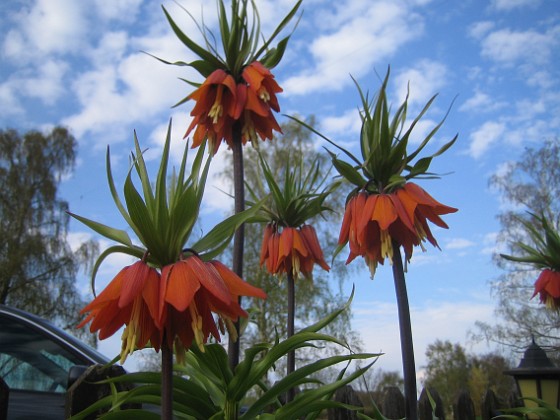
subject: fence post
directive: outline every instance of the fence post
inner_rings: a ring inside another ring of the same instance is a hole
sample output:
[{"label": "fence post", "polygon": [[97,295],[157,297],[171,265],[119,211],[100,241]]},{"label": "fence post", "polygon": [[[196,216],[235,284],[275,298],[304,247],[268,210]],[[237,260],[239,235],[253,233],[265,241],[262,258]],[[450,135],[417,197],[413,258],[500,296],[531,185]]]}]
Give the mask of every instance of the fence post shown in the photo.
[{"label": "fence post", "polygon": [[7,420],[8,410],[9,392],[9,388],[5,381],[0,376],[0,420]]},{"label": "fence post", "polygon": [[[434,414],[441,420],[445,420],[445,414],[442,401],[440,396],[436,389],[430,387],[429,389],[424,388],[421,393],[419,403],[419,407],[418,414],[420,420],[432,420]],[[435,403],[435,410],[433,410],[428,396],[428,391]]]},{"label": "fence post", "polygon": [[[96,384],[95,382],[122,375],[126,373],[122,367],[117,365],[112,365],[108,367],[101,365],[92,365],[69,387],[66,394],[65,419],[80,412],[88,407],[102,398],[111,394],[111,387],[107,384]],[[134,386],[128,383],[120,383],[115,384],[118,391],[130,390]],[[96,419],[100,412],[87,416],[85,420]],[[140,408],[140,405],[134,405],[135,408]]]},{"label": "fence post", "polygon": [[454,404],[453,409],[453,414],[454,420],[475,420],[476,418],[474,403],[473,402],[468,391],[463,389],[458,395]]},{"label": "fence post", "polygon": [[[364,407],[361,401],[356,393],[350,385],[347,385],[335,391],[334,400],[341,403],[359,407]],[[357,412],[355,410],[351,410],[344,408],[329,408],[328,411],[328,420],[357,420],[358,418]]]},{"label": "fence post", "polygon": [[401,419],[405,417],[405,400],[401,390],[395,386],[385,387],[381,407],[381,411],[383,415],[390,419]]},{"label": "fence post", "polygon": [[492,389],[487,389],[482,400],[481,415],[481,420],[490,420],[501,413],[499,409],[506,408],[505,404],[499,400]]}]

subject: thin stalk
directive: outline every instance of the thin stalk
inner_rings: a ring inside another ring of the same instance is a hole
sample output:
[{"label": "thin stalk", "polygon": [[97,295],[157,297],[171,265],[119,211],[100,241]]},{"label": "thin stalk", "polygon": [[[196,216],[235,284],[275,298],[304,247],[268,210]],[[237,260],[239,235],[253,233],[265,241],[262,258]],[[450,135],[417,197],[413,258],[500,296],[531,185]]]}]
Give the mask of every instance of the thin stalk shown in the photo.
[{"label": "thin stalk", "polygon": [[[234,203],[235,214],[240,213],[245,209],[244,176],[243,158],[241,125],[237,122],[232,128],[233,146],[232,144],[233,160]],[[236,231],[234,235],[233,248],[233,270],[239,277],[243,278],[244,229],[244,223]],[[230,366],[232,370],[239,364],[240,346],[239,342],[240,338],[239,320],[234,324],[238,334],[236,341],[230,334],[228,345],[228,354]],[[238,300],[241,306],[241,296]]]},{"label": "thin stalk", "polygon": [[161,419],[166,420],[171,420],[173,411],[172,409],[173,401],[173,388],[172,384],[173,380],[173,353],[166,340],[164,339],[161,347],[162,369],[162,392],[161,399],[162,397],[161,412]]},{"label": "thin stalk", "polygon": [[[295,283],[293,274],[291,270],[288,270],[287,274],[288,292],[288,305],[287,328],[287,336],[288,338],[294,335],[295,317]],[[293,350],[288,353],[287,358],[287,375],[288,375],[295,371],[295,350]],[[295,388],[290,388],[287,393],[286,399],[286,403],[288,403],[294,399],[295,395]]]},{"label": "thin stalk", "polygon": [[416,375],[412,335],[409,305],[400,246],[393,240],[393,274],[395,286],[398,310],[402,359],[405,394],[405,411],[407,420],[418,420]]}]

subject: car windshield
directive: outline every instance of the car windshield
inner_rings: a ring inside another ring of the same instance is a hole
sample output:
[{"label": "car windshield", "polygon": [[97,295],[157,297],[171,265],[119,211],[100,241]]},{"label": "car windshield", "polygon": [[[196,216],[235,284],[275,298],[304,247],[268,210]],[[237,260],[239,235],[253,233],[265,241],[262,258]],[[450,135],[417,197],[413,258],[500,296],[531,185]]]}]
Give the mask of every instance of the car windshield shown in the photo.
[{"label": "car windshield", "polygon": [[0,316],[0,375],[11,389],[37,391],[57,392],[61,393],[66,391],[68,372],[71,366],[84,363],[80,359],[41,333],[13,319]]}]

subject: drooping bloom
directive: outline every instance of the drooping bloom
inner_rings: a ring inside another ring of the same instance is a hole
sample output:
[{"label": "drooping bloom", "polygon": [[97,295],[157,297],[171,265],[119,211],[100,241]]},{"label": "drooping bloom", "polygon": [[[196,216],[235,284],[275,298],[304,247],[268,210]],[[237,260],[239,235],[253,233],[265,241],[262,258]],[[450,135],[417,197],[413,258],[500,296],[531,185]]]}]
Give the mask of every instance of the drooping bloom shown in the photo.
[{"label": "drooping bloom", "polygon": [[242,135],[241,141],[244,145],[248,140],[256,140],[258,135],[262,140],[273,138],[273,130],[282,132],[272,112],[280,110],[276,94],[282,92],[282,88],[277,84],[271,72],[259,62],[253,62],[244,68],[240,82],[236,82],[233,76],[222,69],[218,69],[211,73],[201,86],[186,98],[197,101],[190,115],[194,117],[185,135],[186,138],[195,128],[192,147],[198,147],[204,139],[208,138],[212,146],[212,150],[215,155],[223,139],[231,147],[233,143],[233,127],[236,123],[240,124]]},{"label": "drooping bloom", "polygon": [[[232,123],[237,122],[235,133],[241,137],[237,140],[244,144],[248,141],[257,141],[258,137],[263,140],[272,138],[274,130],[282,132],[272,112],[280,110],[276,94],[282,92],[271,71],[281,61],[292,33],[278,38],[301,6],[302,0],[298,0],[293,7],[267,39],[262,36],[259,14],[246,0],[229,2],[231,7],[226,7],[223,0],[219,0],[218,15],[220,36],[215,36],[203,23],[199,26],[204,43],[199,44],[187,34],[183,32],[164,7],[164,12],[174,32],[182,43],[197,57],[187,63],[181,60],[171,62],[160,60],[168,64],[184,66],[188,65],[207,80],[195,91],[179,102],[180,104],[192,99],[196,101],[195,110],[190,114],[195,118],[187,131],[187,135],[196,127],[193,147],[197,146],[205,134],[214,145],[212,152],[216,152],[222,140],[232,146]],[[222,126],[217,123],[223,121],[214,116],[220,116],[219,105],[212,112],[212,107],[219,95],[208,89],[208,84],[217,86],[223,84],[221,80],[216,81],[210,80],[218,71],[233,78],[235,90],[228,79],[228,90],[237,96],[238,104],[242,104],[242,113],[238,108],[232,122],[225,111],[221,116],[227,122]],[[191,85],[197,85],[195,81],[182,79]],[[221,47],[216,44],[216,39],[221,39]]]},{"label": "drooping bloom", "polygon": [[393,252],[393,241],[403,247],[406,259],[411,260],[414,246],[421,245],[426,239],[434,246],[438,247],[437,241],[432,234],[427,221],[431,222],[442,228],[449,227],[439,216],[445,214],[456,212],[457,209],[444,205],[435,200],[424,190],[413,182],[407,182],[399,189],[387,194],[378,194],[361,191],[352,197],[346,207],[338,241],[340,245],[349,243],[350,252],[347,264],[360,255],[364,258],[373,277],[378,263],[383,264],[386,257],[392,262]]},{"label": "drooping bloom", "polygon": [[190,115],[194,117],[185,135],[186,138],[196,126],[192,147],[198,147],[206,137],[211,144],[212,153],[216,154],[223,138],[231,145],[233,124],[239,119],[244,106],[245,98],[238,96],[236,82],[232,76],[220,68],[211,73],[201,86],[187,97],[196,101],[196,103]]},{"label": "drooping bloom", "polygon": [[241,89],[246,91],[246,103],[242,120],[242,131],[243,143],[245,144],[248,139],[256,141],[257,135],[263,140],[272,139],[274,130],[281,133],[281,129],[273,115],[272,110],[279,112],[280,110],[276,94],[282,92],[282,88],[278,85],[269,69],[264,66],[259,62],[253,62],[244,68],[242,76],[247,85],[242,85]]},{"label": "drooping bloom", "polygon": [[137,348],[144,348],[149,342],[158,351],[161,345],[161,333],[158,327],[159,315],[159,297],[160,276],[157,271],[141,260],[122,269],[101,293],[80,312],[88,316],[78,325],[78,329],[91,321],[90,330],[93,334],[99,330],[99,338],[104,339],[111,336],[124,325],[126,326],[124,330],[122,340],[121,363]]},{"label": "drooping bloom", "polygon": [[560,310],[560,272],[555,271],[548,269],[544,269],[541,273],[535,283],[535,289],[532,298],[539,294],[540,302],[545,304],[549,309]]},{"label": "drooping bloom", "polygon": [[265,228],[260,257],[260,266],[265,265],[267,271],[271,274],[291,273],[296,279],[300,272],[307,278],[310,278],[315,264],[327,271],[331,270],[324,258],[322,250],[319,243],[315,229],[310,225],[305,225],[300,228],[284,227],[280,232],[276,225],[272,224],[268,224]]},{"label": "drooping bloom", "polygon": [[[167,343],[171,348],[173,344],[180,355],[182,349],[188,349],[194,341],[203,352],[203,346],[211,334],[218,342],[220,339],[220,330],[223,334],[223,325],[229,326],[240,317],[248,317],[247,312],[240,307],[238,301],[238,296],[251,296],[265,299],[267,295],[260,289],[245,282],[231,270],[218,261],[204,262],[196,255],[191,255],[163,268],[161,278],[161,293],[159,299],[159,309],[158,324],[165,333]],[[216,324],[213,314],[217,315],[219,328]]]},{"label": "drooping bloom", "polygon": [[414,246],[422,245],[426,241],[439,248],[427,221],[447,229],[447,224],[441,219],[440,215],[456,212],[455,208],[441,204],[411,180],[415,178],[438,177],[428,171],[433,158],[442,154],[456,142],[457,135],[430,156],[419,157],[421,152],[445,121],[445,117],[420,143],[416,150],[408,151],[408,144],[414,128],[433,102],[435,96],[430,99],[421,112],[407,127],[408,95],[391,117],[392,106],[388,103],[386,91],[390,72],[388,71],[380,89],[373,102],[357,85],[363,107],[360,111],[361,122],[359,157],[325,137],[321,136],[342,152],[350,161],[342,160],[334,153],[329,151],[334,166],[341,176],[353,187],[347,198],[343,220],[339,235],[337,253],[348,243],[350,249],[347,264],[359,256],[363,256],[373,278],[378,263],[382,264],[387,257],[393,263],[393,250],[403,248],[406,259],[410,261]]}]

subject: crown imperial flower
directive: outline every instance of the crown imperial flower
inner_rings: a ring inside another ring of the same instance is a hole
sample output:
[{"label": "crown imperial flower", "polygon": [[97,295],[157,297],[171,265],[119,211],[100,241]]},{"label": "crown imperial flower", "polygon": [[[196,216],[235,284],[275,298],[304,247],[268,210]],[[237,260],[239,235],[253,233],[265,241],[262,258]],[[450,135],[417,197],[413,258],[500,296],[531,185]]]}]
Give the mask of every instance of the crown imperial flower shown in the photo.
[{"label": "crown imperial flower", "polygon": [[394,245],[403,247],[406,259],[411,260],[414,246],[421,245],[426,240],[438,247],[427,221],[445,229],[448,225],[438,216],[458,211],[457,209],[439,203],[424,190],[410,180],[416,178],[432,178],[436,176],[428,172],[432,159],[446,151],[456,141],[457,135],[437,151],[434,155],[422,158],[413,163],[421,151],[433,137],[444,122],[445,118],[433,129],[412,154],[407,152],[408,141],[413,129],[436,97],[431,98],[420,113],[405,131],[408,102],[408,96],[390,119],[390,107],[387,102],[386,92],[389,76],[389,70],[373,104],[357,85],[363,107],[360,114],[362,121],[360,147],[362,155],[360,159],[304,123],[307,127],[344,153],[354,163],[348,163],[329,151],[334,166],[342,177],[354,187],[348,196],[338,242],[337,254],[349,243],[350,251],[347,264],[359,256],[363,257],[373,277],[378,263],[383,263],[386,258],[393,260]]},{"label": "crown imperial flower", "polygon": [[[276,95],[282,91],[270,69],[274,68],[282,58],[291,34],[287,35],[273,47],[272,43],[295,15],[301,4],[299,0],[267,40],[260,32],[260,21],[258,13],[254,12],[252,21],[248,14],[249,0],[232,0],[230,17],[228,17],[223,0],[218,1],[220,37],[215,37],[207,26],[199,25],[207,48],[196,43],[182,31],[164,8],[164,12],[174,32],[184,45],[200,58],[189,63],[161,61],[167,64],[190,66],[199,72],[206,80],[200,85],[190,81],[186,82],[199,87],[176,105],[193,99],[196,103],[191,113],[193,119],[185,134],[186,138],[196,126],[192,147],[197,147],[204,138],[209,138],[212,154],[217,153],[221,142],[225,141],[230,147],[235,140],[244,144],[248,141],[272,139],[273,131],[282,132],[272,112],[279,112],[280,108]],[[232,127],[236,124],[240,125],[241,138],[234,139]],[[222,39],[222,50],[213,44],[215,39]]]},{"label": "crown imperial flower", "polygon": [[447,228],[448,226],[439,216],[457,211],[457,209],[439,203],[420,187],[409,181],[393,193],[385,194],[378,194],[361,191],[352,197],[346,207],[338,240],[339,246],[349,243],[350,253],[347,260],[348,264],[358,256],[363,257],[373,277],[378,263],[382,264],[386,258],[392,261],[393,255],[393,240],[403,247],[406,259],[410,261],[413,251],[413,247],[421,245],[426,239],[434,246],[439,248],[437,241],[432,234],[428,224],[428,220],[440,227]]},{"label": "crown imperial flower", "polygon": [[250,140],[256,140],[257,136],[264,140],[273,138],[273,131],[282,132],[272,112],[280,110],[276,96],[282,90],[276,82],[271,72],[259,62],[253,62],[244,69],[242,75],[242,80],[237,84],[232,76],[220,68],[211,73],[201,86],[187,97],[197,101],[190,115],[194,117],[184,136],[185,138],[196,128],[194,135],[192,147],[198,147],[205,138],[209,139],[213,153],[216,154],[223,139],[231,148],[233,144],[233,127],[236,123],[241,124],[242,144]]},{"label": "crown imperial flower", "polygon": [[515,242],[513,245],[526,255],[518,256],[499,254],[504,258],[510,261],[523,263],[531,265],[541,271],[534,285],[533,299],[538,294],[541,302],[548,308],[555,311],[560,311],[560,234],[555,226],[542,214],[539,216],[529,212],[529,220],[518,218],[533,244],[529,245],[521,241]]},{"label": "crown imperial flower", "polygon": [[[304,166],[303,160],[301,156],[288,159],[287,165],[283,168],[284,174],[284,179],[282,184],[277,183],[268,164],[259,153],[259,159],[264,177],[269,191],[269,205],[264,205],[259,212],[258,220],[266,223],[260,254],[260,265],[265,267],[268,272],[273,275],[287,274],[296,279],[301,272],[306,278],[311,278],[315,263],[328,272],[330,268],[326,262],[314,227],[308,222],[314,217],[329,209],[323,203],[334,187],[330,186],[321,190],[325,179],[321,173],[319,164],[317,159],[309,166]],[[251,192],[256,202],[259,198],[253,190]]]},{"label": "crown imperial flower", "polygon": [[[99,333],[100,339],[105,339],[125,325],[122,339],[121,362],[136,349],[150,345],[158,352],[164,343],[170,348],[174,345],[179,359],[194,341],[202,349],[211,334],[219,342],[220,334],[214,319],[215,314],[220,325],[227,325],[248,314],[238,304],[238,296],[267,297],[263,291],[246,283],[222,264],[212,259],[227,243],[239,225],[255,215],[259,209],[258,205],[223,221],[191,247],[193,255],[185,256],[183,250],[197,219],[208,172],[210,159],[203,165],[204,143],[200,147],[192,165],[191,175],[186,175],[187,150],[186,146],[179,172],[170,177],[167,173],[170,145],[170,124],[156,181],[150,181],[140,147],[136,138],[133,165],[142,184],[143,197],[133,185],[130,172],[124,186],[124,204],[117,194],[111,172],[109,151],[107,154],[107,175],[113,198],[122,215],[144,246],[134,245],[125,231],[109,227],[77,215],[70,214],[101,235],[119,243],[102,253],[94,266],[93,279],[103,259],[115,252],[124,253],[141,259],[133,264],[122,269],[96,298],[81,311],[86,317],[78,326],[82,327],[91,321],[90,331]],[[167,187],[168,178],[172,184]]]},{"label": "crown imperial flower", "polygon": [[310,225],[304,225],[300,228],[286,227],[281,229],[276,225],[272,223],[266,225],[261,249],[260,260],[260,265],[265,266],[267,271],[271,274],[278,274],[289,273],[296,279],[300,272],[307,278],[310,278],[315,264],[317,264],[326,271],[331,270],[324,258],[322,250],[319,243],[315,229]]},{"label": "crown imperial flower", "polygon": [[82,309],[81,314],[87,314],[86,318],[77,327],[82,327],[92,320],[89,330],[93,333],[99,331],[99,338],[102,340],[111,336],[123,326],[125,326],[122,340],[121,363],[137,348],[144,348],[148,342],[158,351],[161,346],[161,332],[158,328],[159,273],[141,260],[129,266],[123,268],[100,294],[90,303]]},{"label": "crown imperial flower", "polygon": [[[201,351],[205,351],[203,346],[211,335],[220,342],[220,332],[214,320],[212,313],[216,314],[221,324],[229,326],[241,316],[248,317],[247,312],[238,305],[238,296],[251,296],[265,299],[266,295],[262,290],[246,283],[231,270],[218,261],[203,262],[197,255],[191,255],[163,268],[161,278],[162,282],[159,305],[159,323],[162,327],[170,347],[179,340],[179,345],[174,346],[180,355],[182,348],[188,349],[194,341]],[[229,333],[235,332],[235,329],[228,328]]]}]

